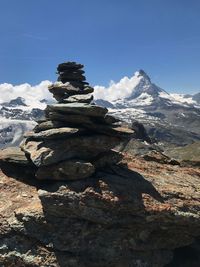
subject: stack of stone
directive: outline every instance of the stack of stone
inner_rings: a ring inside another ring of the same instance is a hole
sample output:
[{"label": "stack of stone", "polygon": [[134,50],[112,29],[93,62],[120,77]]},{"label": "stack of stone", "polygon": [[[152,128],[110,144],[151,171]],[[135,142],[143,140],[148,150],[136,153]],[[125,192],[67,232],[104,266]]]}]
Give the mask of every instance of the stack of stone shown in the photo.
[{"label": "stack of stone", "polygon": [[59,65],[57,69],[59,74],[59,81],[49,86],[49,90],[58,102],[57,104],[48,105],[45,111],[46,119],[39,122],[32,132],[27,133],[21,147],[28,159],[37,166],[36,178],[40,179],[63,180],[70,180],[83,179],[89,177],[95,173],[95,171],[115,163],[121,159],[121,154],[112,149],[125,137],[132,135],[133,131],[127,128],[123,128],[118,125],[115,118],[107,114],[108,109],[92,104],[93,98],[92,94],[93,90],[85,80],[82,69],[83,65],[72,62],[67,62]]},{"label": "stack of stone", "polygon": [[86,77],[82,74],[86,73],[82,70],[84,66],[82,64],[78,64],[75,62],[66,62],[58,65],[57,70],[57,74],[59,74],[58,81],[60,81],[63,83],[65,83],[69,81],[76,82],[85,83]]},{"label": "stack of stone", "polygon": [[[67,103],[76,102],[80,102],[89,103],[93,99],[92,95],[88,95],[84,97],[82,97],[83,99],[70,98],[68,97],[71,96],[78,94],[84,94],[82,95],[88,94],[93,92],[93,90],[85,80],[84,71],[81,69],[84,67],[82,64],[78,64],[74,62],[68,62],[60,64],[59,64],[57,68],[57,73],[59,74],[58,81],[58,82],[49,87],[50,92],[52,93],[55,99],[59,102]],[[68,100],[65,98],[69,98],[69,99]]]}]

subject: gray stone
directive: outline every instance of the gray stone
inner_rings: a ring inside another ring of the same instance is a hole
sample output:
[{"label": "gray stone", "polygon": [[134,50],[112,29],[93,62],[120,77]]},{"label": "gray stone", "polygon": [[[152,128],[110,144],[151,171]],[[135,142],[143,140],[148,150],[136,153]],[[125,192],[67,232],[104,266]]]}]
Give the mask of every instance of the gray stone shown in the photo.
[{"label": "gray stone", "polygon": [[60,71],[56,73],[60,75],[65,74],[75,74],[73,75],[77,74],[78,75],[83,74],[86,72],[80,69],[67,69],[62,71]]},{"label": "gray stone", "polygon": [[95,171],[95,167],[90,162],[86,162],[81,160],[67,160],[69,161],[64,161],[60,163],[52,165],[40,167],[36,173],[36,178],[42,180],[77,180],[86,178],[91,176]]},{"label": "gray stone", "polygon": [[47,141],[43,142],[37,141],[29,141],[25,140],[21,145],[22,150],[23,150],[36,166],[50,165],[56,163],[69,159],[78,158],[85,160],[89,160],[93,158],[99,154],[103,152],[108,151],[113,148],[118,144],[120,140],[116,137],[112,137],[104,135],[99,135],[95,134],[91,136],[84,136],[74,137],[66,139],[54,141]]},{"label": "gray stone", "polygon": [[74,70],[81,69],[85,66],[81,64],[77,64],[76,62],[64,62],[66,63],[62,63],[58,65],[57,70],[59,72],[61,72],[67,70]]},{"label": "gray stone", "polygon": [[67,125],[79,127],[80,126],[93,132],[98,133],[102,133],[111,136],[125,137],[132,136],[135,134],[134,130],[124,127],[106,124],[104,124],[100,122],[105,122],[103,117],[101,121],[100,118],[95,118],[85,116],[77,115],[65,115],[61,113],[57,112],[49,112],[48,111],[47,116],[50,120],[61,121],[62,123],[66,123]]},{"label": "gray stone", "polygon": [[68,95],[64,94],[53,94],[53,96],[56,100],[56,101],[60,102],[64,100],[64,99],[68,97]]},{"label": "gray stone", "polygon": [[48,112],[46,115],[48,119],[55,121],[57,121],[61,123],[66,123],[72,125],[85,126],[85,124],[92,124],[93,122],[92,118],[87,116],[83,116],[79,114],[71,114],[65,115],[61,113],[57,112]]},{"label": "gray stone", "polygon": [[63,84],[62,82],[57,82],[49,86],[48,87],[49,91],[55,95],[55,96],[58,95],[62,96],[62,95],[67,97],[71,95],[82,94],[86,94],[93,93],[94,89],[91,87],[87,85],[83,86],[85,85],[81,83],[74,83],[76,82],[70,83],[72,82],[67,82]]},{"label": "gray stone", "polygon": [[134,131],[131,129],[118,126],[118,127],[113,126],[109,125],[99,124],[87,124],[89,125],[84,125],[84,127],[98,133],[102,133],[111,136],[125,137],[132,136],[134,135]]},{"label": "gray stone", "polygon": [[110,151],[102,153],[99,155],[92,161],[94,166],[95,166],[95,169],[100,170],[104,169],[105,168],[118,163],[122,160],[123,156],[123,154],[118,152],[119,151],[114,150],[110,150]]},{"label": "gray stone", "polygon": [[103,119],[102,123],[103,122],[104,123],[105,122],[107,124],[111,124],[121,121],[119,119],[107,114]]},{"label": "gray stone", "polygon": [[52,111],[65,113],[68,114],[77,114],[85,116],[98,117],[104,117],[108,110],[105,108],[93,105],[91,105],[83,103],[71,103],[69,104],[58,104],[48,105],[46,109],[47,113]]},{"label": "gray stone", "polygon": [[59,74],[59,78],[62,82],[62,80],[67,81],[71,80],[80,81],[85,81],[86,79],[84,75],[76,73],[72,73],[74,72],[70,73],[63,72]]},{"label": "gray stone", "polygon": [[72,92],[73,93],[75,92],[76,93],[80,91],[80,88],[77,86],[75,86],[68,82],[64,84],[61,82],[56,82],[56,83],[49,85],[48,88],[49,91],[54,94],[63,94]]},{"label": "gray stone", "polygon": [[75,128],[64,127],[60,128],[55,128],[42,131],[41,131],[38,133],[31,132],[27,132],[24,136],[26,138],[30,140],[38,140],[53,139],[57,139],[66,138],[73,135],[79,134],[83,132],[83,130],[81,129]]},{"label": "gray stone", "polygon": [[33,130],[36,133],[43,131],[45,131],[51,129],[65,127],[66,125],[66,123],[59,121],[44,120],[42,121],[38,121],[39,125],[38,123]]},{"label": "gray stone", "polygon": [[62,103],[91,103],[92,99],[93,101],[93,96],[90,94],[80,95],[81,94],[77,95],[74,95],[67,98],[63,100],[62,99]]},{"label": "gray stone", "polygon": [[94,89],[91,87],[87,85],[85,86],[84,87],[83,93],[85,94],[89,94],[94,92]]},{"label": "gray stone", "polygon": [[11,147],[4,149],[0,151],[0,164],[3,163],[8,163],[22,165],[29,165],[30,163],[27,159],[24,152],[18,147]]}]

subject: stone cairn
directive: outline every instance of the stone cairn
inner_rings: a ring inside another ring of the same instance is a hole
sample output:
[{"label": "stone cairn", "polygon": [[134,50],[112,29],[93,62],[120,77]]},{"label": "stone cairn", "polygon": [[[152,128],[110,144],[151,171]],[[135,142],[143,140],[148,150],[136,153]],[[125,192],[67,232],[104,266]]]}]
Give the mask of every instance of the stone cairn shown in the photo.
[{"label": "stone cairn", "polygon": [[94,90],[85,80],[83,65],[72,62],[67,62],[58,65],[57,69],[59,76],[57,82],[49,86],[49,90],[58,103],[47,106],[45,110],[45,119],[38,122],[37,126],[32,131],[25,134],[25,139],[21,145],[21,149],[25,152],[26,157],[36,166],[36,178],[40,179],[59,180],[71,180],[84,179],[89,177],[97,171],[116,163],[121,160],[121,154],[112,149],[124,138],[133,134],[133,130],[119,126],[117,119],[107,114],[108,110],[93,103],[93,98],[92,94]]}]

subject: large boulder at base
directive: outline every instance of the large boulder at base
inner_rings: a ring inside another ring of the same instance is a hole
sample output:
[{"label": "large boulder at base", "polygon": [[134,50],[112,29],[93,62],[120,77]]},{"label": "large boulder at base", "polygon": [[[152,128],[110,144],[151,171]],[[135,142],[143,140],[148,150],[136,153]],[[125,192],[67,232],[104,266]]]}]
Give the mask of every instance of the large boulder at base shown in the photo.
[{"label": "large boulder at base", "polygon": [[70,138],[66,140],[48,141],[26,141],[20,146],[30,160],[37,166],[49,165],[63,161],[69,159],[76,158],[80,158],[84,160],[92,159],[100,153],[107,151],[113,148],[119,143],[119,139],[116,137],[112,137],[98,134],[90,136],[82,136]]},{"label": "large boulder at base", "polygon": [[89,177],[93,174],[94,174],[95,170],[94,166],[90,162],[86,162],[81,160],[68,160],[57,164],[40,167],[36,173],[36,178],[42,180],[67,180],[65,181],[83,179]]}]

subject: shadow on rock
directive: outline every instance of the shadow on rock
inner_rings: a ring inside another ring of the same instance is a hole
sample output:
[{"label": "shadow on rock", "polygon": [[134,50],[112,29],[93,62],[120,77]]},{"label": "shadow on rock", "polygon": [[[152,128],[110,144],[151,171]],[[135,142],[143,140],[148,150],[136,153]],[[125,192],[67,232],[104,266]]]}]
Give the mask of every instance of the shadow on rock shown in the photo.
[{"label": "shadow on rock", "polygon": [[[99,172],[93,177],[87,179],[71,182],[51,184],[42,187],[38,192],[42,205],[46,224],[44,229],[41,225],[40,232],[40,238],[42,231],[45,239],[52,244],[59,266],[64,267],[68,266],[63,260],[63,253],[70,253],[73,259],[76,264],[71,266],[89,266],[93,267],[112,266],[121,266],[128,267],[142,257],[144,262],[161,261],[166,261],[165,250],[152,260],[152,256],[156,252],[147,251],[142,253],[134,250],[134,240],[144,220],[146,213],[142,198],[143,193],[151,195],[157,201],[162,202],[162,198],[153,185],[138,173],[118,166],[113,166],[103,172]],[[150,267],[155,265],[146,265]]]},{"label": "shadow on rock", "polygon": [[16,164],[12,163],[5,163],[1,162],[0,165],[1,170],[6,176],[11,177],[15,179],[23,182],[23,183],[35,186],[37,186],[37,182],[35,178],[35,175],[36,169],[33,164],[29,166]]}]

